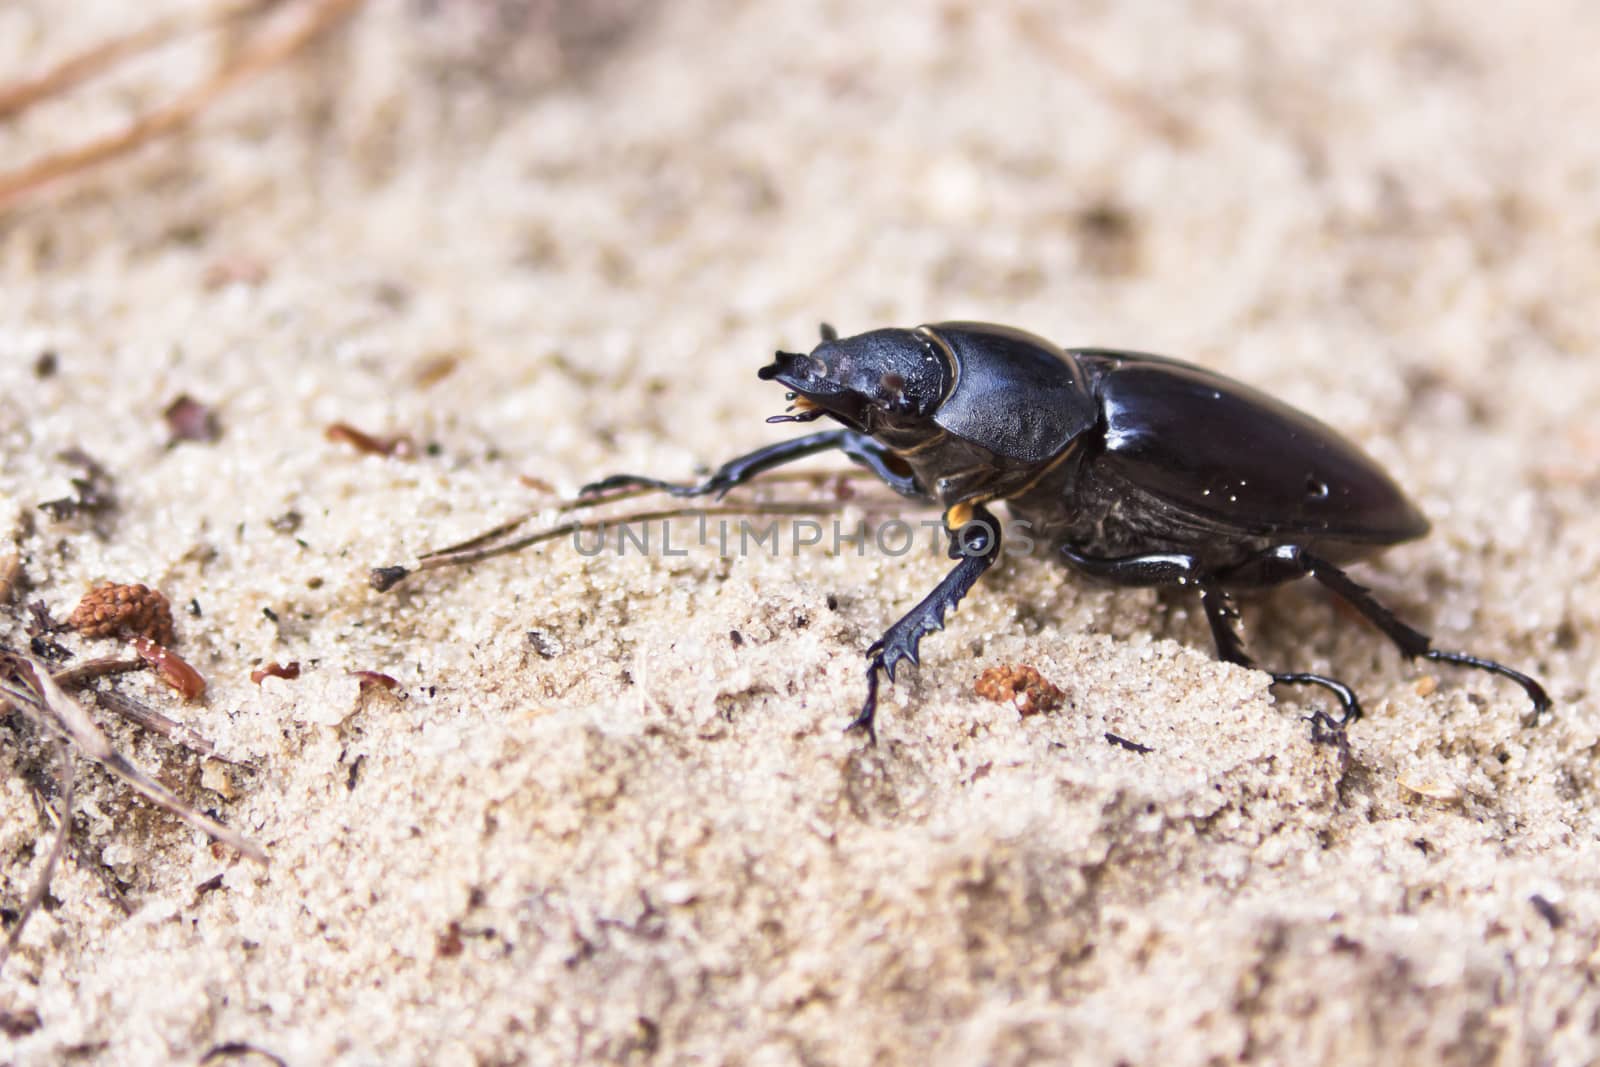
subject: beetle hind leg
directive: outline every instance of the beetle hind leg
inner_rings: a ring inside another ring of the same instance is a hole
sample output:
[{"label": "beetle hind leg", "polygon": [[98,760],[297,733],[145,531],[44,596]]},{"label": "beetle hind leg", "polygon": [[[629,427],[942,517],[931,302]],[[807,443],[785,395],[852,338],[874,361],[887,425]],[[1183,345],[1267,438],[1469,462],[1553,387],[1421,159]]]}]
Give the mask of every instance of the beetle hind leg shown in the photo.
[{"label": "beetle hind leg", "polygon": [[1333,565],[1297,547],[1275,549],[1273,555],[1287,563],[1292,563],[1354,608],[1383,633],[1409,658],[1418,658],[1475,668],[1507,678],[1520,686],[1532,702],[1536,714],[1549,710],[1552,702],[1541,684],[1530,676],[1498,662],[1466,653],[1434,648],[1430,637],[1405,623],[1373,596],[1370,591]]}]

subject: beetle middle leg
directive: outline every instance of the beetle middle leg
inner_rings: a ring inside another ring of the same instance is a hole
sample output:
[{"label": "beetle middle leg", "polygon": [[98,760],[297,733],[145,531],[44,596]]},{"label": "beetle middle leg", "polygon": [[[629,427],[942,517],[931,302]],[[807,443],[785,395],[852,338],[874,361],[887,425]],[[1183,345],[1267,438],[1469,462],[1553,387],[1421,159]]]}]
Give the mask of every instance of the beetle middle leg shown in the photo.
[{"label": "beetle middle leg", "polygon": [[614,475],[581,487],[580,497],[627,488],[643,488],[663,490],[677,497],[691,497],[715,494],[719,498],[731,490],[772,469],[821,452],[837,449],[870,470],[901,495],[916,498],[925,496],[921,486],[892,452],[867,435],[849,429],[840,429],[815,433],[770,445],[726,462],[702,482],[691,484],[682,484],[631,474]]},{"label": "beetle middle leg", "polygon": [[[1231,596],[1211,579],[1200,581],[1200,594],[1219,659],[1252,669],[1260,669],[1244,648],[1236,627],[1238,613],[1233,605]],[[1309,672],[1285,672],[1269,671],[1273,684],[1317,685],[1329,690],[1341,702],[1341,718],[1334,719],[1319,710],[1310,715],[1314,740],[1319,740],[1328,732],[1335,734],[1362,717],[1363,712],[1356,694],[1350,687],[1334,678]]]},{"label": "beetle middle leg", "polygon": [[898,665],[902,660],[917,664],[920,641],[928,634],[943,629],[945,615],[952,610],[999,557],[1001,538],[999,523],[987,509],[980,506],[972,508],[970,519],[953,528],[947,525],[950,541],[949,557],[960,560],[933,591],[893,625],[867,651],[867,695],[861,710],[845,729],[864,729],[872,743],[876,742],[874,722],[877,703],[880,669],[893,683]]},{"label": "beetle middle leg", "polygon": [[[1252,669],[1261,669],[1245,649],[1237,631],[1237,613],[1229,596],[1212,575],[1206,573],[1193,556],[1177,553],[1111,558],[1087,557],[1063,546],[1060,553],[1070,565],[1083,573],[1118,584],[1131,586],[1194,587],[1198,590],[1219,660]],[[1315,685],[1329,690],[1341,704],[1341,714],[1337,720],[1318,710],[1310,717],[1317,738],[1325,731],[1336,732],[1361,717],[1362,711],[1358,698],[1351,688],[1337,679],[1309,672],[1267,671],[1274,684]]]}]

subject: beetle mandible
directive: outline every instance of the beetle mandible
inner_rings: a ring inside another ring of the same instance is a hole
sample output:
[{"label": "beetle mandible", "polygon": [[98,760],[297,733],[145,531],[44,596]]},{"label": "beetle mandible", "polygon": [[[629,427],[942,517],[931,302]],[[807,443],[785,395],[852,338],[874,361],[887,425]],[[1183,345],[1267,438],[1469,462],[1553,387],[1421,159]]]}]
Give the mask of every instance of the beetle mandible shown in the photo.
[{"label": "beetle mandible", "polygon": [[[659,488],[680,497],[719,495],[781,464],[836,448],[906,497],[941,506],[955,566],[926,597],[867,649],[867,697],[852,723],[873,738],[880,672],[893,681],[900,662],[917,663],[919,646],[999,557],[1002,530],[987,506],[1000,500],[1073,570],[1117,585],[1186,587],[1198,592],[1220,660],[1254,668],[1238,634],[1230,593],[1311,577],[1363,615],[1407,656],[1483,669],[1516,681],[1541,713],[1551,701],[1535,679],[1491,659],[1435,648],[1429,636],[1403,622],[1342,570],[1342,565],[1428,533],[1429,523],[1379,465],[1329,426],[1282,402],[1213,371],[1166,357],[1097,348],[1065,349],[1014,328],[975,322],[947,322],[908,329],[883,328],[844,339],[824,324],[821,343],[809,354],[779,352],[758,376],[784,384],[798,413],[767,420],[807,422],[826,416],[843,426],[775,444],[728,461],[700,483],[684,485],[624,473],[587,485],[585,495],[627,487]],[[1273,683],[1316,685],[1331,691],[1342,707],[1338,720],[1316,711],[1313,726],[1338,731],[1363,713],[1355,691],[1332,676],[1270,670]]]}]

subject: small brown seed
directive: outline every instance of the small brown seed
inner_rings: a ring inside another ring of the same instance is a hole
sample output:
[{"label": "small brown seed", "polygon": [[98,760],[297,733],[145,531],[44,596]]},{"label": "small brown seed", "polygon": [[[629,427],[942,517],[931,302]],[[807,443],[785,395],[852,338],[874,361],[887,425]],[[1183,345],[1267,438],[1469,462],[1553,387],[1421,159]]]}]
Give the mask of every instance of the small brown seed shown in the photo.
[{"label": "small brown seed", "polygon": [[186,700],[194,700],[204,694],[206,687],[205,679],[190,665],[168,649],[143,637],[135,636],[132,641],[135,649],[141,657],[154,668],[161,680],[173,688]]},{"label": "small brown seed", "polygon": [[106,583],[96,587],[83,597],[67,620],[67,625],[86,637],[97,638],[127,634],[142,636],[160,645],[170,645],[174,641],[173,618],[169,602],[163,594],[142,584]]}]

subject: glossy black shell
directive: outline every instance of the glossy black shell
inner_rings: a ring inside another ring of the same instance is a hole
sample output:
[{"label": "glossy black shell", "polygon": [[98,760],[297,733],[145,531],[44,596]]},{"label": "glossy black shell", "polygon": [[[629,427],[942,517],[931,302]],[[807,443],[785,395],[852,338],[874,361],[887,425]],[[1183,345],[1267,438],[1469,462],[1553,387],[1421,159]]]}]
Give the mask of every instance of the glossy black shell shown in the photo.
[{"label": "glossy black shell", "polygon": [[1150,355],[1088,349],[1069,353],[1089,375],[1103,416],[1102,451],[1096,462],[1172,507],[1241,532],[1266,536],[1307,535],[1383,546],[1425,535],[1429,524],[1377,462],[1324,423],[1252,387],[1197,366]]}]

